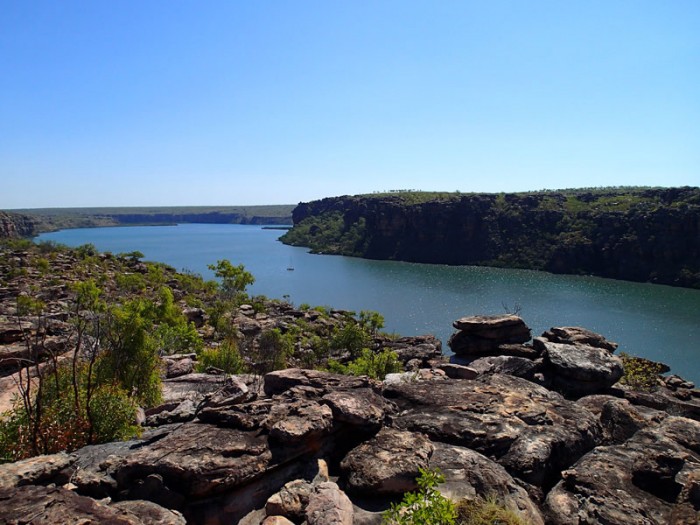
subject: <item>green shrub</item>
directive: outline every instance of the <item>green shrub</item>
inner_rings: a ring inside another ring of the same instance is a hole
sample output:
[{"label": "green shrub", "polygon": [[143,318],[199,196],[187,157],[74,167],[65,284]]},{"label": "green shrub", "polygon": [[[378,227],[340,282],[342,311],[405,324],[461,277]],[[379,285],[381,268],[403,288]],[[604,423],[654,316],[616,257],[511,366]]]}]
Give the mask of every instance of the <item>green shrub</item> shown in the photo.
[{"label": "green shrub", "polygon": [[364,348],[356,359],[344,364],[332,359],[328,359],[328,370],[335,373],[339,373],[347,375],[364,376],[368,376],[373,379],[383,380],[388,373],[402,372],[402,366],[396,353],[388,349],[385,349],[378,353],[366,348]]},{"label": "green shrub", "polygon": [[456,523],[457,513],[456,505],[437,490],[437,486],[446,480],[439,470],[419,469],[420,475],[416,480],[419,487],[418,491],[406,493],[400,504],[392,504],[391,508],[383,514],[383,524],[388,525],[452,525]]},{"label": "green shrub", "polygon": [[330,348],[337,350],[347,350],[353,358],[359,357],[363,349],[369,347],[371,343],[370,335],[360,325],[353,322],[347,322],[343,327],[335,331],[330,342]]},{"label": "green shrub", "polygon": [[220,369],[229,374],[240,374],[246,372],[246,365],[244,360],[240,354],[235,341],[231,339],[227,339],[218,348],[206,349],[202,351],[198,358],[198,362],[196,368],[198,372],[204,372],[207,368],[212,367]]},{"label": "green shrub", "polygon": [[658,388],[658,376],[663,373],[666,369],[663,364],[639,357],[631,356],[621,351],[619,355],[623,363],[624,373],[619,382],[636,390],[648,392],[652,392]]}]

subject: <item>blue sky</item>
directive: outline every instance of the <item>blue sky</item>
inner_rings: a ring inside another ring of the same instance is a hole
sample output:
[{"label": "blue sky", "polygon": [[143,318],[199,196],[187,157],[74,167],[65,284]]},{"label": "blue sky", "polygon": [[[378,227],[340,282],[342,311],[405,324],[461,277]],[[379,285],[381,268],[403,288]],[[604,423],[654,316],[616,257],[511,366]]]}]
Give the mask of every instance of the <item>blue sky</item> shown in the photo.
[{"label": "blue sky", "polygon": [[700,3],[696,0],[514,1],[232,1],[0,1],[0,208],[81,206],[214,205],[293,203],[329,196],[408,188],[445,191],[492,192],[616,185],[700,185]]}]

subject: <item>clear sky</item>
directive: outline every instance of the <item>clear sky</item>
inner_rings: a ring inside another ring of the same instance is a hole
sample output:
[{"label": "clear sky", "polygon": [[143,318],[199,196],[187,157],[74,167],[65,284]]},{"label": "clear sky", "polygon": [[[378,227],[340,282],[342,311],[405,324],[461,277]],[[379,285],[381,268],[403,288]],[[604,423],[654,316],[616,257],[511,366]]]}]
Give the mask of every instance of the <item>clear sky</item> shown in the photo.
[{"label": "clear sky", "polygon": [[214,205],[293,203],[322,197],[394,189],[495,192],[614,185],[700,185],[700,1],[646,0],[492,0],[146,1],[0,0],[0,208],[79,206]]}]

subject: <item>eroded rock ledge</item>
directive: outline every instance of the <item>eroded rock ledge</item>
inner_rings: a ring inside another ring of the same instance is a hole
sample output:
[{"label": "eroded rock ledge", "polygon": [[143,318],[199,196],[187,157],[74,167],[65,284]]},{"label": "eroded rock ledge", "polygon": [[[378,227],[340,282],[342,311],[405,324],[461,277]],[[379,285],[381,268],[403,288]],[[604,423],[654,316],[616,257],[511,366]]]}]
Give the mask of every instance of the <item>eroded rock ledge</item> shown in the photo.
[{"label": "eroded rock ledge", "polygon": [[44,456],[0,466],[0,522],[19,523],[97,522],[104,523],[246,523],[368,524],[381,522],[381,511],[414,486],[420,468],[440,468],[447,480],[439,489],[453,499],[494,496],[532,524],[606,523],[633,524],[697,523],[700,516],[700,395],[691,383],[671,378],[660,381],[656,392],[640,393],[619,384],[623,365],[614,353],[616,345],[599,335],[577,327],[554,328],[529,343],[530,330],[515,316],[464,318],[455,322],[454,363],[441,363],[380,381],[295,368],[273,372],[264,376],[216,377],[189,373],[174,379],[165,409],[153,414],[178,413],[177,419],[150,420],[153,425],[138,440],[86,447],[71,454]]}]

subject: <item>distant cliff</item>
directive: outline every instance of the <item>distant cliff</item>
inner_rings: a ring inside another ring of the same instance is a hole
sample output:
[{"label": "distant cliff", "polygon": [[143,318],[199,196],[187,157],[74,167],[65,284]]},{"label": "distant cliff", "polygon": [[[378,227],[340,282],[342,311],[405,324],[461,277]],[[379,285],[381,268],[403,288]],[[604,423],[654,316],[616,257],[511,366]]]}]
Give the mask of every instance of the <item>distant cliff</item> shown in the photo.
[{"label": "distant cliff", "polygon": [[184,207],[115,207],[93,208],[54,208],[15,210],[29,217],[34,224],[34,230],[23,237],[60,229],[136,225],[156,225],[186,223],[226,224],[287,225],[292,223],[291,213],[294,205],[266,205],[264,206],[206,206]]},{"label": "distant cliff", "polygon": [[331,198],[299,204],[293,212],[294,227],[281,240],[288,244],[310,247],[314,252],[350,255],[369,258],[458,265],[483,265],[543,270],[557,273],[592,274],[611,278],[700,288],[700,188],[683,187],[663,189],[630,188],[505,194],[459,194],[399,193]]},{"label": "distant cliff", "polygon": [[19,238],[32,236],[35,233],[36,223],[32,218],[25,215],[4,212],[0,211],[0,238]]}]

